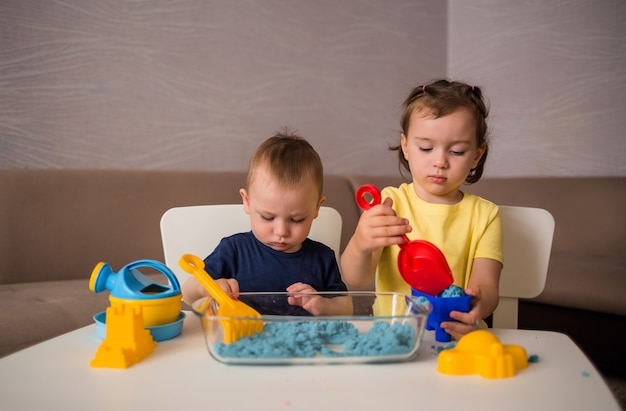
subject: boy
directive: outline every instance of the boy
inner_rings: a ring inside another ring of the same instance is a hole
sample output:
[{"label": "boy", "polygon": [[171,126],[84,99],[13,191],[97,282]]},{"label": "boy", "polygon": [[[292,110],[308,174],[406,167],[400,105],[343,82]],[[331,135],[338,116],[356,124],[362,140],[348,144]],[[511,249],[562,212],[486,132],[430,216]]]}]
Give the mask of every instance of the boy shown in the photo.
[{"label": "boy", "polygon": [[[226,292],[236,296],[241,292],[273,292],[312,293],[318,291],[348,291],[342,280],[334,252],[325,245],[307,238],[313,221],[325,199],[323,195],[323,167],[319,155],[305,139],[290,133],[278,133],[260,145],[251,158],[245,187],[240,190],[245,212],[250,216],[251,232],[237,234],[224,238],[217,247],[204,261],[206,270]],[[303,294],[295,294],[288,299],[289,304],[301,307],[312,315],[351,314],[352,306],[350,297],[323,298],[318,295],[309,297]],[[209,294],[193,277],[185,281],[182,291],[185,301],[190,303]]]}]

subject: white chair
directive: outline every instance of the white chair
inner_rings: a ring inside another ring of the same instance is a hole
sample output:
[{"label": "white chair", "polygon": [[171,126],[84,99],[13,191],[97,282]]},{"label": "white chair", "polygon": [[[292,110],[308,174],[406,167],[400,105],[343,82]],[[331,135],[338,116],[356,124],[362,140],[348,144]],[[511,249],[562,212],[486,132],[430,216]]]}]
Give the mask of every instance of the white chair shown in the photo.
[{"label": "white chair", "polygon": [[[180,268],[179,259],[184,254],[193,254],[203,259],[212,252],[222,238],[233,234],[250,230],[249,216],[245,212],[242,204],[221,204],[217,205],[185,206],[172,208],[166,211],[161,218],[160,225],[164,254],[165,264],[174,272],[181,285],[190,275]],[[342,223],[342,218],[338,211],[329,207],[321,207],[318,216],[314,221],[309,235],[311,239],[325,244],[335,251],[336,256],[339,257]]]},{"label": "white chair", "polygon": [[514,206],[500,206],[503,236],[503,249],[504,265],[500,280],[500,299],[499,304],[493,315],[492,328],[518,328],[518,310],[519,298],[532,298],[538,296],[544,289],[548,268],[555,225],[554,217],[545,209]]}]

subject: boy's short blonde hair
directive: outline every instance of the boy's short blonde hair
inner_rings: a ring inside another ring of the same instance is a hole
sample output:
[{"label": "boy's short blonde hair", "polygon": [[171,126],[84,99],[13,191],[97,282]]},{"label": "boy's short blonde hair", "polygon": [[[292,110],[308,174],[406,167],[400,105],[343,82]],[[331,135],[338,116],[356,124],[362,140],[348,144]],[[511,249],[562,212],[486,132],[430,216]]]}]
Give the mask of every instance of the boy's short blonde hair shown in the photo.
[{"label": "boy's short blonde hair", "polygon": [[318,191],[318,198],[322,198],[323,190],[323,167],[321,158],[309,142],[303,138],[288,131],[277,133],[263,142],[256,150],[250,160],[246,183],[248,189],[255,176],[255,171],[264,166],[281,187],[288,188],[296,187],[308,178],[312,179]]}]

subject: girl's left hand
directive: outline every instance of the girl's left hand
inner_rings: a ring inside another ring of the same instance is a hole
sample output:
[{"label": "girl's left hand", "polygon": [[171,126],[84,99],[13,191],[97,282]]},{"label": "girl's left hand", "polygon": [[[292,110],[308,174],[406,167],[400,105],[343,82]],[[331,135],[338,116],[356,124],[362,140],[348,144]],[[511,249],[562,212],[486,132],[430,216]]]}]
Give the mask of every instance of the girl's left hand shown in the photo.
[{"label": "girl's left hand", "polygon": [[470,311],[466,313],[457,311],[451,311],[450,316],[454,321],[441,322],[441,327],[456,340],[460,339],[463,335],[480,328],[480,323],[481,317],[480,312],[480,307],[481,293],[479,287],[468,287],[465,291],[467,295],[472,296],[470,307]]}]

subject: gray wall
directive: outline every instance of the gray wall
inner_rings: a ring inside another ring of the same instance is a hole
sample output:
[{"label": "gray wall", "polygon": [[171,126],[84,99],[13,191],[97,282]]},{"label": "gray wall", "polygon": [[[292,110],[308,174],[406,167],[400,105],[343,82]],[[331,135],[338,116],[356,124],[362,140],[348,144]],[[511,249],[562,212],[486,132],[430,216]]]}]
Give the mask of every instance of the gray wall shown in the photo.
[{"label": "gray wall", "polygon": [[485,86],[492,104],[493,152],[488,165],[488,174],[500,176],[535,176],[626,175],[626,0],[535,0],[527,1],[505,0],[449,0],[448,74],[454,77],[470,78]]},{"label": "gray wall", "polygon": [[284,125],[296,129],[318,148],[328,173],[389,175],[397,173],[396,157],[385,148],[397,140],[399,107],[409,88],[437,77],[448,76],[483,86],[491,104],[492,149],[486,176],[626,175],[626,145],[624,121],[626,117],[626,4],[623,0],[579,1],[454,0],[442,1],[416,0],[189,0],[95,1],[0,0],[0,168],[74,168],[244,170],[255,146]]}]

